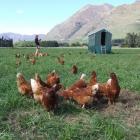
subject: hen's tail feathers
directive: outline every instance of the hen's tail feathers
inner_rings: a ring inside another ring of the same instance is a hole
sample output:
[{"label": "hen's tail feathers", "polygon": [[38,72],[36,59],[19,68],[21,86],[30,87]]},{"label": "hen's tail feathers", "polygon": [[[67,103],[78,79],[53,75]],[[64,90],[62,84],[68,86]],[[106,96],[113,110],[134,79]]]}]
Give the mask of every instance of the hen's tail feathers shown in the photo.
[{"label": "hen's tail feathers", "polygon": [[107,84],[110,85],[111,85],[111,80],[113,79],[110,79],[112,78],[108,79]]},{"label": "hen's tail feathers", "polygon": [[95,95],[96,95],[99,89],[99,86],[100,85],[96,84],[92,86],[92,94]]},{"label": "hen's tail feathers", "polygon": [[17,73],[16,77],[18,78],[19,77],[23,74],[19,73]]},{"label": "hen's tail feathers", "polygon": [[83,73],[80,78],[81,79],[85,79],[83,78],[87,75]]},{"label": "hen's tail feathers", "polygon": [[36,92],[38,87],[36,80],[32,79],[31,80],[31,87],[33,92]]}]

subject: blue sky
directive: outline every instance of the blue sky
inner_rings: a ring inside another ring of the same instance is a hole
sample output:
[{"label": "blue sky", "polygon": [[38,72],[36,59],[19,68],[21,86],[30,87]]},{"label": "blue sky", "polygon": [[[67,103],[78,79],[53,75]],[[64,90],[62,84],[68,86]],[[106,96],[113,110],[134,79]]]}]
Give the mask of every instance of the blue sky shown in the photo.
[{"label": "blue sky", "polygon": [[136,0],[0,0],[0,33],[5,32],[13,32],[23,34],[34,34],[43,33],[45,34],[56,25],[62,22],[68,18],[81,8],[87,4],[102,4],[107,3],[111,4],[115,6],[123,4],[132,3]]}]

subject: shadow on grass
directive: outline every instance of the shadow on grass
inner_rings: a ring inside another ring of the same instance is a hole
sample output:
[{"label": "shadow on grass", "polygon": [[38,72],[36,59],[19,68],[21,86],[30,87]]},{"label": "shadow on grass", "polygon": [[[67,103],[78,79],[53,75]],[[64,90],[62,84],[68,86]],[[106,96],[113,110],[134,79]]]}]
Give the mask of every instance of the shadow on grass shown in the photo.
[{"label": "shadow on grass", "polygon": [[108,100],[104,98],[103,98],[98,101],[94,101],[92,105],[93,106],[89,106],[89,109],[93,109],[99,111],[104,109],[108,107]]},{"label": "shadow on grass", "polygon": [[[64,102],[60,105],[59,106],[54,112],[54,114],[59,116],[64,115],[75,115],[79,114],[84,111],[76,102],[72,101],[66,101]],[[91,105],[85,106],[85,108],[87,111],[94,110],[100,111],[108,107],[108,101],[105,99],[101,99],[100,101],[96,101]]]},{"label": "shadow on grass", "polygon": [[[138,105],[138,103],[140,100],[140,95],[130,91],[126,90],[121,90],[121,92],[118,99],[116,101],[114,105],[112,105],[116,107],[119,106],[121,104],[124,108],[128,106],[129,107],[133,107],[137,105]],[[95,101],[92,106],[92,107],[90,108],[95,109],[100,111],[109,107],[108,102],[109,101],[105,98],[100,99],[99,101]],[[122,110],[122,107],[121,108]]]},{"label": "shadow on grass", "polygon": [[68,101],[65,102],[60,105],[59,106],[54,112],[54,114],[59,116],[60,115],[65,115],[74,114],[75,115],[80,113],[81,111],[81,109],[77,107],[75,107],[77,106],[72,103],[74,102]]}]

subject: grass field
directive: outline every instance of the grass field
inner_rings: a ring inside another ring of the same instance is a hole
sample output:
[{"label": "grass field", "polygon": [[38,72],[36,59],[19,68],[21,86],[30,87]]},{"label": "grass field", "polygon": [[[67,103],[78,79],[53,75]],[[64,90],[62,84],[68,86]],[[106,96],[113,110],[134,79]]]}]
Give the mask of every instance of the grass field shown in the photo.
[{"label": "grass field", "polygon": [[[95,55],[90,53],[85,49],[42,49],[43,52],[47,51],[50,55],[46,57],[37,58],[36,64],[32,65],[22,57],[22,63],[17,69],[15,55],[17,53],[25,54],[32,53],[35,49],[0,49],[0,140],[15,140],[24,139],[43,140],[41,139],[50,140],[126,140],[140,140],[140,95],[139,97],[140,89],[140,49],[132,50],[115,49],[112,54],[106,55]],[[89,80],[90,73],[94,70],[96,71],[100,82],[105,82],[108,78],[109,73],[113,71],[118,75],[121,88],[122,88],[120,100],[116,105],[107,107],[87,109],[82,109],[77,105],[72,102],[65,102],[53,113],[51,113],[51,117],[49,120],[48,114],[44,108],[33,100],[20,95],[17,90],[16,83],[16,72],[22,72],[28,80],[33,77],[36,72],[40,74],[43,80],[45,80],[47,74],[55,69],[60,76],[62,85],[63,83],[66,88],[81,76],[82,72],[86,74],[86,80]],[[79,70],[77,75],[72,75],[70,71],[72,64],[77,64]],[[58,63],[56,57],[64,53],[65,65],[63,66]]]}]

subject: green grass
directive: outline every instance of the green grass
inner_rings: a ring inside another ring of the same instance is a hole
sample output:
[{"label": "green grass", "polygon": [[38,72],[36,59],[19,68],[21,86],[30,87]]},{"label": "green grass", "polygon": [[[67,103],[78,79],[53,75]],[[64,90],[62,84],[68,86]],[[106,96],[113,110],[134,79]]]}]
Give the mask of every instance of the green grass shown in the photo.
[{"label": "green grass", "polygon": [[[16,85],[16,72],[22,72],[28,80],[33,77],[36,72],[40,74],[43,80],[45,80],[47,74],[55,69],[61,78],[61,83],[66,87],[72,84],[75,80],[79,78],[82,73],[86,73],[87,75],[86,80],[89,80],[90,73],[94,70],[97,72],[99,82],[104,82],[109,78],[109,73],[113,71],[118,75],[121,88],[139,92],[140,94],[140,50],[127,50],[123,49],[119,50],[113,50],[113,54],[103,55],[95,55],[90,53],[85,49],[42,49],[43,52],[47,51],[50,55],[46,57],[41,57],[37,59],[37,63],[34,65],[32,65],[22,58],[22,64],[16,69],[16,64],[15,53],[27,54],[36,51],[33,49],[0,49],[0,139],[5,140],[26,139],[30,139],[65,140],[121,140],[125,139],[128,140],[134,139],[138,140],[140,137],[140,123],[138,123],[132,127],[129,127],[122,118],[122,116],[117,116],[115,117],[102,115],[99,110],[91,109],[82,109],[78,106],[71,102],[64,102],[58,109],[55,113],[51,113],[51,119],[49,119],[48,114],[44,108],[33,100],[22,96],[18,93]],[[62,55],[60,54],[64,54],[65,61],[65,65],[63,66],[57,63],[56,56]],[[79,69],[77,76],[70,73],[71,66],[76,63]]]}]

